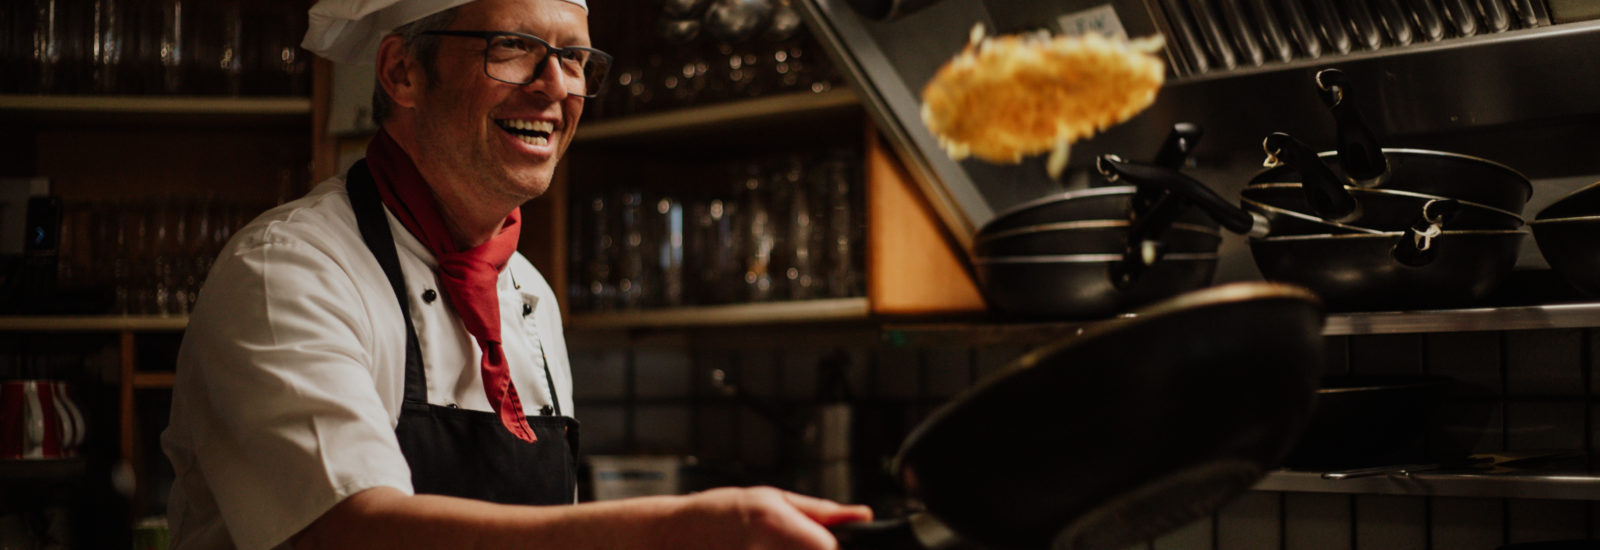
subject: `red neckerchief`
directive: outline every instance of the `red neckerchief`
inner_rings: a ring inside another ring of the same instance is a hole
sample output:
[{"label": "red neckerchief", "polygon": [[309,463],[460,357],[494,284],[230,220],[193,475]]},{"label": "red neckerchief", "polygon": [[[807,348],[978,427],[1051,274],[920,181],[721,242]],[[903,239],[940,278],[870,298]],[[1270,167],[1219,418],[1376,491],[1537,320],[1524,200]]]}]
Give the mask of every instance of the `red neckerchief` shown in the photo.
[{"label": "red neckerchief", "polygon": [[496,280],[516,248],[520,230],[520,208],[511,210],[496,236],[471,250],[458,250],[445,224],[435,197],[409,156],[386,131],[379,131],[369,145],[366,158],[383,203],[436,258],[441,281],[447,300],[482,350],[481,372],[487,399],[503,424],[514,436],[533,443],[537,438],[527,422],[516,390],[513,386],[501,346],[501,330]]}]

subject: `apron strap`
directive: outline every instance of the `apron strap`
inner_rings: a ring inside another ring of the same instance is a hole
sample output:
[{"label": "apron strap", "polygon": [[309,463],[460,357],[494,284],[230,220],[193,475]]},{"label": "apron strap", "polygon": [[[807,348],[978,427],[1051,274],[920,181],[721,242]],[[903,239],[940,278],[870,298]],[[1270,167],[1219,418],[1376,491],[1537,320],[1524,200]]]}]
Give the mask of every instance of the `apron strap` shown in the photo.
[{"label": "apron strap", "polygon": [[356,162],[347,173],[346,186],[363,240],[380,265],[395,294],[406,329],[405,378],[403,399],[405,403],[427,404],[425,376],[419,343],[410,314],[405,281],[382,202],[364,159]]}]

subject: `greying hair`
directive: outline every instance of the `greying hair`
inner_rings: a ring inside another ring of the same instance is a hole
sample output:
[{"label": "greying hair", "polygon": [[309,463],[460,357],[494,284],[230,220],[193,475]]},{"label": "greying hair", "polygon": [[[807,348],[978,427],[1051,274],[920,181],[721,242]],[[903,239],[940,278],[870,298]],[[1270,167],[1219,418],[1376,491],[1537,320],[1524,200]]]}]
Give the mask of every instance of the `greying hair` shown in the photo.
[{"label": "greying hair", "polygon": [[[390,33],[401,37],[405,53],[413,56],[422,64],[427,80],[424,84],[430,89],[439,81],[435,65],[440,41],[440,36],[423,34],[427,31],[445,30],[455,19],[458,8],[451,8],[397,28]],[[394,109],[393,101],[380,82],[375,80],[372,101],[372,117],[374,124],[380,125],[387,119]]]}]

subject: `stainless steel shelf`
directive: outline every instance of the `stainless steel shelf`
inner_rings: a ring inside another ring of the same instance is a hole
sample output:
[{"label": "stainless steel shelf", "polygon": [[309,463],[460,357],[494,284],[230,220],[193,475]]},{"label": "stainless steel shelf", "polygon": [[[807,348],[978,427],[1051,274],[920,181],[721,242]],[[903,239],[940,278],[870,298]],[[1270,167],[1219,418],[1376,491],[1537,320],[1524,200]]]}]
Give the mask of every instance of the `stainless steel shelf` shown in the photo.
[{"label": "stainless steel shelf", "polygon": [[582,123],[574,139],[577,143],[610,142],[659,138],[666,134],[722,127],[732,123],[761,121],[836,112],[859,108],[859,103],[854,92],[846,87],[837,87],[821,93],[798,92],[619,118]]},{"label": "stainless steel shelf", "polygon": [[870,304],[867,298],[847,298],[680,308],[596,313],[579,313],[571,315],[568,325],[574,329],[611,329],[797,323],[855,320],[865,319],[870,313]]},{"label": "stainless steel shelf", "polygon": [[98,316],[0,316],[0,331],[15,332],[39,331],[44,332],[180,332],[186,329],[187,323],[187,316],[144,316],[100,315]]},{"label": "stainless steel shelf", "polygon": [[1342,335],[1453,332],[1600,327],[1600,302],[1527,306],[1444,310],[1347,313],[1328,315],[1325,335]]},{"label": "stainless steel shelf", "polygon": [[1584,473],[1528,473],[1524,474],[1442,473],[1415,473],[1408,476],[1378,476],[1337,480],[1324,480],[1319,472],[1279,470],[1270,473],[1252,488],[1261,491],[1466,497],[1580,500],[1600,500],[1600,476]]}]

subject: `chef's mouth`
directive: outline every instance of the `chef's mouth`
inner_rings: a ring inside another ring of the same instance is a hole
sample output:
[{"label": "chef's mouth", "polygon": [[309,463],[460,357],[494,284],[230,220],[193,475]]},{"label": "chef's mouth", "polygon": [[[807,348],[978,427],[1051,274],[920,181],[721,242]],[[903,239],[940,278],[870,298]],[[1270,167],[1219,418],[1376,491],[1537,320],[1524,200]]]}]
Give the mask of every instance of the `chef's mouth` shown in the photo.
[{"label": "chef's mouth", "polygon": [[508,133],[514,136],[521,141],[528,144],[538,146],[548,145],[550,136],[554,129],[554,125],[550,122],[546,121],[519,119],[495,119],[495,124]]}]

